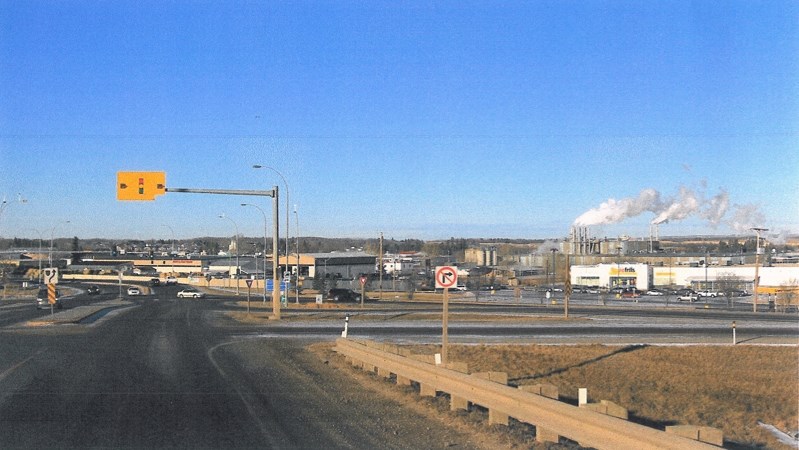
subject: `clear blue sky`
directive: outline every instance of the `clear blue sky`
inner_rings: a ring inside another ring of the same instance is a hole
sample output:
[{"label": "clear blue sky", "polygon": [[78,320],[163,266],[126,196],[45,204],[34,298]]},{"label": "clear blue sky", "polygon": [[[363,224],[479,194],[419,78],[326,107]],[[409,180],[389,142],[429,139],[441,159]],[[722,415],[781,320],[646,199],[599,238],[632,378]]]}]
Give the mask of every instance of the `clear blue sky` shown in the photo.
[{"label": "clear blue sky", "polygon": [[286,177],[302,235],[411,238],[488,237],[549,238],[565,236],[576,219],[591,216],[592,234],[647,236],[650,222],[665,213],[673,215],[660,226],[661,235],[733,233],[754,225],[799,233],[799,3],[792,1],[648,1],[412,2],[0,1],[0,194],[9,202],[0,217],[0,237],[64,236],[157,239],[179,238],[233,235],[233,225],[218,214],[232,217],[243,235],[262,235],[263,215],[239,203],[256,200],[269,213],[269,200],[170,193],[153,202],[117,202],[114,192],[117,170],[166,171],[168,188],[266,189],[284,182],[271,171],[251,169],[252,164],[271,165]]}]

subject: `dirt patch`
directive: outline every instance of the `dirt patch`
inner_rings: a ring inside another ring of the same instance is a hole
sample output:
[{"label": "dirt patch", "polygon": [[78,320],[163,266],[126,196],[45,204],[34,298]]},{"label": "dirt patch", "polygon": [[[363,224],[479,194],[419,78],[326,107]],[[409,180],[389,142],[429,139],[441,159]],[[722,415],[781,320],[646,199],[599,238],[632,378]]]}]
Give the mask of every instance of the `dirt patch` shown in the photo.
[{"label": "dirt patch", "polygon": [[[470,373],[490,370],[507,372],[512,385],[548,383],[559,387],[561,401],[577,404],[577,389],[588,388],[589,401],[610,400],[628,409],[631,421],[662,429],[668,425],[686,424],[711,426],[722,430],[728,448],[764,448],[785,449],[796,448],[779,443],[773,436],[758,425],[758,421],[771,424],[781,430],[795,432],[799,423],[799,363],[797,347],[727,346],[615,346],[593,345],[557,346],[533,345],[488,345],[464,346],[452,345],[449,350],[450,360],[468,363]],[[509,428],[484,426],[478,412],[450,413],[446,399],[423,400],[406,392],[404,404],[416,408],[423,406],[432,414],[442,414],[479,433],[501,434],[511,448],[548,448],[535,446],[529,428],[517,423]],[[354,377],[361,382],[380,383],[388,395],[398,395],[402,389],[372,375],[350,368]],[[312,348],[320,356],[345,366],[344,359],[330,353],[331,343]],[[417,353],[431,354],[441,350],[436,346],[407,346]]]}]

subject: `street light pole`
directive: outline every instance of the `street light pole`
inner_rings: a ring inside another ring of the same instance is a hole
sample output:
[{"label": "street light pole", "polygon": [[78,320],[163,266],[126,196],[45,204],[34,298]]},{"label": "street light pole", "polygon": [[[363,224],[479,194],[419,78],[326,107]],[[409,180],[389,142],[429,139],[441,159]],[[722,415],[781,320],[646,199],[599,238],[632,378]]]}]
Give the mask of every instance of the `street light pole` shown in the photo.
[{"label": "street light pole", "polygon": [[554,248],[551,249],[552,255],[552,281],[551,288],[554,299],[554,287],[556,275],[556,265],[555,254],[558,250]]},{"label": "street light pole", "polygon": [[757,312],[757,307],[759,296],[758,292],[759,288],[759,275],[760,253],[760,248],[759,244],[760,238],[760,233],[764,232],[769,230],[765,228],[760,228],[754,227],[749,230],[755,231],[757,237],[756,240],[756,251],[755,270],[754,289],[753,308],[753,312]]},{"label": "street light pole", "polygon": [[286,271],[288,271],[289,264],[288,260],[289,254],[289,240],[290,236],[289,229],[289,223],[290,218],[289,211],[289,187],[286,179],[281,172],[274,168],[270,166],[259,165],[257,164],[252,167],[258,170],[262,168],[271,170],[277,174],[282,180],[286,188],[286,197],[285,201],[286,205],[286,243],[285,247],[286,265]]},{"label": "street light pole", "polygon": [[263,216],[264,222],[264,248],[263,248],[264,272],[263,281],[264,279],[263,288],[263,301],[266,302],[266,263],[267,259],[266,255],[267,243],[267,217],[265,212],[258,206],[254,204],[245,203],[241,203],[241,207],[250,206],[255,208],[260,211]]},{"label": "street light pole", "polygon": [[175,276],[174,264],[175,250],[175,236],[174,231],[171,226],[170,226],[166,224],[162,224],[163,227],[167,227],[171,232],[172,236],[172,240],[170,256],[171,266],[171,276]]},{"label": "street light pole", "polygon": [[221,213],[218,218],[227,219],[233,223],[236,231],[235,239],[236,255],[236,295],[239,296],[239,281],[238,277],[240,268],[239,253],[239,245],[238,241],[239,231],[238,227],[235,221],[229,217]]},{"label": "street light pole", "polygon": [[295,294],[295,302],[299,305],[299,291],[300,269],[300,249],[299,251],[300,233],[299,222],[297,209],[297,205],[295,203],[294,207],[296,236],[296,271]]},{"label": "street light pole", "polygon": [[63,221],[65,222],[58,223],[52,227],[51,232],[51,238],[49,251],[48,260],[48,264],[52,269],[52,252],[54,244],[54,233],[56,228],[61,224],[67,224],[71,222],[69,221]]}]

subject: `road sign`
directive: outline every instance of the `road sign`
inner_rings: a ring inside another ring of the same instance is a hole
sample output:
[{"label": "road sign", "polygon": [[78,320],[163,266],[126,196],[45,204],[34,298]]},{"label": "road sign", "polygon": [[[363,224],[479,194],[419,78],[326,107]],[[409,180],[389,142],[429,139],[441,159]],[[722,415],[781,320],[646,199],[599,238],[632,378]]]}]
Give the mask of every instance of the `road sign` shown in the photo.
[{"label": "road sign", "polygon": [[57,284],[59,276],[58,268],[44,268],[43,271],[43,282],[48,285],[53,284]]},{"label": "road sign", "polygon": [[251,279],[246,279],[245,281],[247,285],[248,288],[252,288],[251,287],[253,283],[253,280]]},{"label": "road sign", "polygon": [[[279,288],[281,291],[285,291],[290,289],[292,285],[288,282],[284,280],[279,283]],[[274,283],[272,279],[267,279],[266,282],[266,290],[268,291],[272,291],[273,289]]]},{"label": "road sign", "polygon": [[117,172],[117,200],[147,201],[154,200],[157,195],[161,195],[166,192],[165,179],[165,172]]},{"label": "road sign", "polygon": [[365,276],[361,276],[360,279],[360,284],[364,287],[367,282],[368,278]]},{"label": "road sign", "polygon": [[49,284],[47,285],[48,293],[48,303],[52,305],[56,303],[57,297],[57,293],[55,284]]},{"label": "road sign", "polygon": [[444,289],[452,287],[457,284],[457,266],[437,266],[435,272],[435,278],[436,288]]}]

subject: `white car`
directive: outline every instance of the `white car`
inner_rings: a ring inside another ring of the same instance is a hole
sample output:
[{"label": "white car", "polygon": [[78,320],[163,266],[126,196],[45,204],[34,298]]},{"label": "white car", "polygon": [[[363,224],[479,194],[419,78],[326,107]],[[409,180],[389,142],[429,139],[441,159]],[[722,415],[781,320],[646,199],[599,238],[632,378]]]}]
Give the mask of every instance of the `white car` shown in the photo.
[{"label": "white car", "polygon": [[651,296],[661,296],[665,295],[664,292],[656,289],[652,289],[652,290],[647,291],[646,295]]},{"label": "white car", "polygon": [[178,279],[176,277],[172,276],[168,276],[166,279],[165,284],[168,285],[175,285],[178,283]]},{"label": "white car", "polygon": [[205,297],[205,293],[196,290],[194,289],[188,288],[182,290],[177,293],[177,297],[180,298],[201,298]]},{"label": "white car", "polygon": [[140,287],[132,286],[127,289],[127,295],[130,296],[137,296],[142,295],[141,290],[138,288]]},{"label": "white car", "polygon": [[685,294],[680,294],[677,298],[678,301],[683,301],[694,302],[698,300],[698,296],[696,294],[692,293],[683,293]]}]

